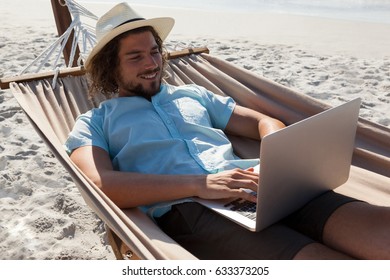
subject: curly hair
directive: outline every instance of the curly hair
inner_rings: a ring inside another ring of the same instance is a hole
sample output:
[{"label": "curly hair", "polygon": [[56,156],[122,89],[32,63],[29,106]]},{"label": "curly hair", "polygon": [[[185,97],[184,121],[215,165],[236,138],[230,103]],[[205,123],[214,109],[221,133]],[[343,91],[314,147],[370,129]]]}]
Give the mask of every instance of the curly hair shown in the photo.
[{"label": "curly hair", "polygon": [[[117,83],[119,60],[118,54],[119,52],[119,44],[120,40],[126,37],[130,34],[137,34],[149,31],[151,32],[159,48],[160,53],[163,53],[163,41],[153,27],[147,26],[131,30],[121,34],[114,38],[95,55],[87,66],[86,69],[89,85],[89,95],[91,98],[99,93],[104,95],[108,99],[117,95],[119,89]],[[163,70],[166,63],[166,59],[165,55],[162,55]]]}]

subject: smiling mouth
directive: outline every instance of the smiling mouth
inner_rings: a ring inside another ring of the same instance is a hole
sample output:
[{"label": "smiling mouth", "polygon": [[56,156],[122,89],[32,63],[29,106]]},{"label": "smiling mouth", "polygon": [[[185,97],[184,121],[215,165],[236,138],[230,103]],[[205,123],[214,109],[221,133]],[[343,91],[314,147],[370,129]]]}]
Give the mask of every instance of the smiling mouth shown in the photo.
[{"label": "smiling mouth", "polygon": [[159,68],[153,70],[151,71],[146,72],[148,73],[144,73],[139,76],[140,78],[148,80],[152,80],[156,78],[157,77],[160,70]]},{"label": "smiling mouth", "polygon": [[139,76],[144,79],[153,79],[157,76],[157,72],[156,72],[152,74],[143,75]]}]

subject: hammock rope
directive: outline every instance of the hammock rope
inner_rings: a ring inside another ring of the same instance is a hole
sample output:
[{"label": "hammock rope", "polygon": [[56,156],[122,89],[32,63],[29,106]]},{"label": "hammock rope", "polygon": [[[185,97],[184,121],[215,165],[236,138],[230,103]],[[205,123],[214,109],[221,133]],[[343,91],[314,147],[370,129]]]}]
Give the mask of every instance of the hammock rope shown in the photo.
[{"label": "hammock rope", "polygon": [[[93,46],[96,44],[95,28],[81,19],[84,17],[97,21],[98,17],[84,7],[73,0],[59,0],[60,5],[67,6],[72,18],[72,22],[65,32],[52,44],[48,47],[18,74],[21,75],[27,73],[39,73],[43,67],[52,68],[49,70],[54,70],[60,67],[60,61],[63,51],[73,32],[73,39],[71,45],[71,50],[67,67],[71,67],[76,60],[77,66],[81,66],[83,61],[85,60]],[[79,47],[79,57],[76,58],[76,51]]]}]

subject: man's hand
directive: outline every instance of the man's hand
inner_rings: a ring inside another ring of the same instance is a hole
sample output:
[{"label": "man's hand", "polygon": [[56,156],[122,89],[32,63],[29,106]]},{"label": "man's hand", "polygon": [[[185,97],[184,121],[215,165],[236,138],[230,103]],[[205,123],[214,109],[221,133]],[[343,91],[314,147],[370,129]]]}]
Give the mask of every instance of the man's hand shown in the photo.
[{"label": "man's hand", "polygon": [[199,186],[197,194],[198,197],[206,199],[217,199],[234,197],[241,198],[245,199],[249,201],[256,202],[256,197],[249,193],[243,189],[249,189],[257,192],[259,174],[252,171],[252,169],[248,170],[237,169],[233,169],[215,174],[211,174],[207,175],[205,184],[200,186]]}]

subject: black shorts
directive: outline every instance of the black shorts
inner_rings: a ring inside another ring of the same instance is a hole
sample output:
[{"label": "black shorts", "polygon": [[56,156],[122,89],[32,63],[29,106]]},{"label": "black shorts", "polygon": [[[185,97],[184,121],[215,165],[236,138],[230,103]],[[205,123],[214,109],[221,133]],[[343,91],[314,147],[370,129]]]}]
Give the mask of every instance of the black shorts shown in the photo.
[{"label": "black shorts", "polygon": [[314,242],[321,242],[323,229],[328,218],[337,208],[346,203],[357,200],[331,191],[324,194],[313,200],[299,210],[283,220],[259,232],[252,232],[217,214],[211,210],[195,202],[189,202],[173,206],[171,211],[156,220],[160,228],[183,247],[200,259],[291,259],[305,246]]}]

